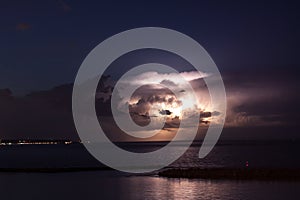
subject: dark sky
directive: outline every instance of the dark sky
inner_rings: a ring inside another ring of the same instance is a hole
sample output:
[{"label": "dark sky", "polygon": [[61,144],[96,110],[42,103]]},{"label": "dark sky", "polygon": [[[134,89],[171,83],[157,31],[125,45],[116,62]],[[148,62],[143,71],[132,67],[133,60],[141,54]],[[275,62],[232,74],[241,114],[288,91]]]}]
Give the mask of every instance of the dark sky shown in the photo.
[{"label": "dark sky", "polygon": [[180,31],[192,37],[205,47],[223,73],[236,70],[254,70],[262,68],[272,70],[293,69],[300,63],[297,59],[300,33],[299,26],[299,7],[297,3],[285,1],[271,1],[267,2],[255,1],[191,1],[185,2],[181,1],[135,1],[106,2],[98,1],[61,1],[57,0],[37,1],[23,1],[1,1],[0,12],[1,35],[0,42],[1,46],[0,51],[0,88],[11,88],[15,94],[21,94],[33,90],[48,88],[64,83],[72,82],[81,63],[87,54],[98,44],[109,36],[132,28],[150,26],[166,27]]},{"label": "dark sky", "polygon": [[[60,88],[52,89],[53,87],[73,82],[80,65],[89,52],[102,41],[115,34],[132,28],[152,26],[174,29],[190,36],[199,42],[208,52],[216,63],[223,77],[228,95],[234,99],[229,99],[232,116],[237,116],[241,119],[254,119],[267,124],[283,123],[282,129],[272,128],[285,137],[282,130],[288,130],[295,133],[296,128],[286,129],[297,125],[299,118],[299,80],[297,71],[299,67],[300,25],[300,13],[297,1],[163,1],[122,1],[118,2],[49,0],[41,1],[4,1],[0,2],[0,109],[0,135],[9,138],[23,137],[54,138],[72,138],[76,135],[71,116],[70,105],[71,85]],[[185,67],[167,55],[162,54],[156,57],[161,61],[170,59],[178,71],[186,71]],[[33,93],[30,100],[19,98],[11,99],[4,88],[8,88],[17,96]],[[149,57],[137,52],[134,56],[142,62],[148,61]],[[120,69],[111,72],[120,74]],[[248,130],[245,136],[253,134]],[[291,136],[285,138],[294,138],[295,134]],[[41,93],[36,91],[47,90]]]}]

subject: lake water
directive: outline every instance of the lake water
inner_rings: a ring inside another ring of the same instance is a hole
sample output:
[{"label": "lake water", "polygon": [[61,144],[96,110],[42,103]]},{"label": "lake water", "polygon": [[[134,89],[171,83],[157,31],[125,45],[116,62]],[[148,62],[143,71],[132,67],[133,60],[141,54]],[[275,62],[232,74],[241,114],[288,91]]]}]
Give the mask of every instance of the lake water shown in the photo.
[{"label": "lake water", "polygon": [[[0,172],[0,185],[1,199],[61,199],[300,199],[300,182],[268,181],[244,181],[222,180],[180,179],[173,179],[158,177],[154,174],[149,176],[139,176],[121,173],[111,170],[106,170],[102,171],[90,171],[59,173],[8,173]],[[243,143],[236,142],[232,143],[224,143],[217,145],[214,149],[206,158],[201,160],[197,158],[198,145],[192,147],[178,160],[169,167],[180,168],[197,166],[204,167],[246,167],[245,162],[249,162],[249,167],[262,168],[295,168],[300,169],[299,146],[299,142],[261,142]],[[29,145],[25,146],[0,146],[0,168],[61,167],[92,167],[101,165],[90,156],[81,145],[55,145],[51,146],[47,145]],[[128,145],[137,152],[140,148],[150,150],[158,147],[162,144],[135,145]],[[180,145],[174,149],[181,148]]]},{"label": "lake water", "polygon": [[294,182],[276,182],[248,181],[217,181],[178,179],[170,179],[157,177],[139,176],[126,176],[108,171],[99,171],[95,172],[79,172],[52,174],[34,173],[19,173],[15,174],[11,173],[0,173],[0,183],[1,199],[21,199],[36,200],[73,199],[139,199],[227,199],[239,200],[242,199],[248,200],[269,199],[299,199],[300,195],[300,183]]},{"label": "lake water", "polygon": [[[248,141],[246,142],[236,141],[219,142],[210,153],[208,156],[203,159],[198,159],[198,152],[201,144],[197,144],[190,147],[182,157],[168,167],[182,168],[189,167],[245,167],[246,163],[248,163],[249,167],[258,168],[293,168],[300,169],[300,141]],[[0,168],[51,168],[62,167],[66,168],[73,167],[98,167],[103,165],[93,158],[85,149],[81,144],[74,144],[72,145],[24,145],[0,146]],[[123,148],[136,152],[149,152],[163,147],[166,143],[127,143],[122,145]],[[180,142],[177,146],[172,147],[174,152],[183,147]]]}]

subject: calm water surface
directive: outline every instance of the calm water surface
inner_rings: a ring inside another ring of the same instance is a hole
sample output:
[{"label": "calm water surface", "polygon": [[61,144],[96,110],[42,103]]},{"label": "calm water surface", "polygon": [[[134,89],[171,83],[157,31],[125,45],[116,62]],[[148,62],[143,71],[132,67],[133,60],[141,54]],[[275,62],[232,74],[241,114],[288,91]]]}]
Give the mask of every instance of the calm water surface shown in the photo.
[{"label": "calm water surface", "polygon": [[[289,182],[275,181],[271,182],[257,181],[213,181],[194,179],[171,179],[152,176],[135,176],[119,173],[112,171],[91,171],[60,173],[8,173],[0,172],[0,190],[1,200],[10,200],[22,199],[29,200],[82,199],[184,199],[230,199],[234,200],[245,199],[251,199],[255,200],[260,199],[300,199],[300,182]],[[198,159],[197,155],[199,147],[195,146],[191,147],[182,157],[170,166],[174,168],[195,167],[245,167],[245,162],[248,161],[250,167],[260,168],[295,168],[300,169],[299,143],[285,143],[255,144],[225,144],[216,146],[210,154],[205,159]],[[46,146],[40,145],[29,145],[25,146],[0,146],[0,168],[61,167],[93,167],[101,165],[87,153],[81,145],[71,145],[67,146],[63,145]],[[134,144],[132,148],[151,150],[158,145],[135,146]],[[180,146],[174,147],[174,151],[178,148],[182,148]]]},{"label": "calm water surface", "polygon": [[177,179],[170,179],[157,177],[137,176],[130,176],[122,175],[107,171],[100,171],[98,172],[84,172],[52,174],[33,174],[28,173],[8,174],[4,173],[0,174],[0,183],[1,199],[24,199],[28,200],[41,199],[49,200],[60,199],[223,199],[231,199],[235,200],[242,199],[251,199],[255,200],[260,199],[299,199],[300,195],[300,183],[294,182],[275,182],[241,181],[215,181],[199,180]]}]

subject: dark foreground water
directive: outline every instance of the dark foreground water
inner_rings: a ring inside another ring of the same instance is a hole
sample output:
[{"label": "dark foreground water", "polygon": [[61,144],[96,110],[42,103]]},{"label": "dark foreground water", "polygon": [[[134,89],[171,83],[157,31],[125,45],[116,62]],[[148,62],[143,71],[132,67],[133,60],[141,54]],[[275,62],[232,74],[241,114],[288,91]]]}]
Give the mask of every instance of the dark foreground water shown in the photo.
[{"label": "dark foreground water", "polygon": [[220,199],[224,200],[231,199],[250,199],[254,200],[263,199],[293,199],[297,200],[300,196],[300,183],[294,182],[287,182],[235,181],[215,181],[199,180],[177,179],[171,179],[155,177],[141,176],[131,176],[129,177],[115,174],[114,172],[104,171],[96,172],[78,172],[54,174],[34,174],[22,173],[14,174],[0,173],[0,183],[1,199],[13,199],[11,200],[22,199],[31,200],[35,199],[39,200],[43,199],[47,200],[64,199],[134,199]]},{"label": "dark foreground water", "polygon": [[[267,199],[300,199],[300,182],[270,181],[200,180],[202,179],[171,179],[158,177],[154,174],[150,176],[138,176],[120,173],[112,170],[105,170],[103,171],[90,171],[55,173],[40,173],[0,172],[0,190],[1,200],[12,199],[52,199],[164,199]],[[290,142],[250,142],[246,143],[238,142],[224,142],[215,147],[213,151],[204,159],[200,160],[197,156],[199,146],[197,145],[192,147],[177,161],[169,167],[175,168],[198,167],[246,167],[247,162],[251,168],[293,168],[300,169],[299,142]],[[0,146],[0,168],[55,168],[62,167],[66,168],[73,167],[96,167],[101,165],[90,156],[81,145],[27,145],[25,146]],[[137,151],[144,150],[148,151],[160,147],[159,143],[151,144],[131,144],[125,147]],[[179,144],[174,150],[181,147]]]}]

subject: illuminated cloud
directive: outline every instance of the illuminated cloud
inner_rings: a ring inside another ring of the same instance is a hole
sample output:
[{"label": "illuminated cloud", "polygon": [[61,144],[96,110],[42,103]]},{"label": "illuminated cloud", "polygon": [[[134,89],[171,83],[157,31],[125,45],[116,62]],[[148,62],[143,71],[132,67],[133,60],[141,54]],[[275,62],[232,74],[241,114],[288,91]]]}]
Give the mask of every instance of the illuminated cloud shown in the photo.
[{"label": "illuminated cloud", "polygon": [[[215,110],[210,110],[210,98],[206,86],[203,82],[203,78],[211,75],[195,71],[188,72],[164,74],[155,72],[148,72],[140,74],[136,76],[128,77],[120,81],[124,89],[118,90],[120,101],[118,105],[119,110],[125,112],[129,106],[130,115],[135,122],[140,125],[146,125],[153,121],[162,121],[166,120],[165,128],[178,128],[180,124],[181,119],[186,119],[187,123],[184,128],[195,126],[195,124],[189,124],[189,121],[194,121],[188,119],[192,116],[196,116],[200,114],[200,120],[198,126],[202,124],[205,125],[212,121],[217,122],[219,121],[217,119],[221,117],[219,112]],[[140,86],[129,99],[126,94],[126,89],[132,85]],[[196,97],[196,103],[191,99],[194,94]],[[177,92],[177,97],[172,91]],[[190,85],[194,89],[190,90]],[[154,126],[153,129],[158,128]]]},{"label": "illuminated cloud", "polygon": [[156,82],[164,83],[170,86],[178,86],[182,83],[182,79],[179,77],[183,77],[186,81],[191,81],[203,78],[208,76],[210,75],[203,72],[193,71],[189,71],[191,72],[171,73],[161,74],[157,72],[148,72],[140,74],[140,75],[128,77],[127,79],[123,79],[121,83],[124,84],[140,85],[153,84],[158,83]]}]

